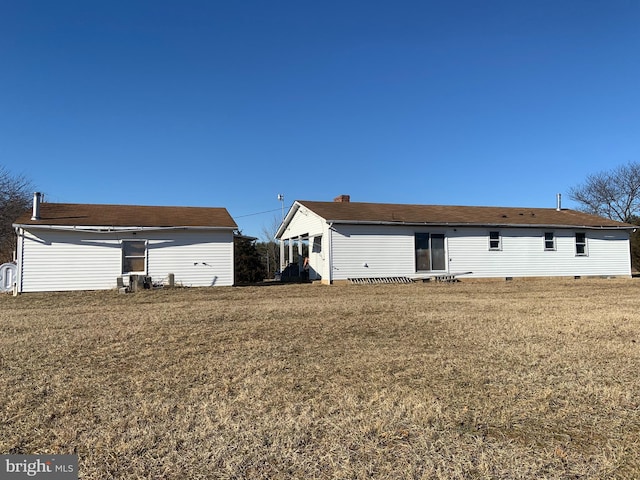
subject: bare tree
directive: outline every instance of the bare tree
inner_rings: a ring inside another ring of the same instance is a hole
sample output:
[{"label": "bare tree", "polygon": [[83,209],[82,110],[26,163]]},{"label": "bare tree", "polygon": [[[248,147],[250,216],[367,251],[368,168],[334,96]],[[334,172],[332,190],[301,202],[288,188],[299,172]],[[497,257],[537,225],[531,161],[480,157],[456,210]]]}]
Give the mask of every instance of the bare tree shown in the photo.
[{"label": "bare tree", "polygon": [[581,205],[581,210],[601,216],[624,222],[630,222],[640,215],[640,163],[629,163],[612,170],[590,175],[586,179],[584,183],[569,190],[570,197]]},{"label": "bare tree", "polygon": [[259,250],[263,256],[266,265],[268,278],[273,278],[276,272],[279,268],[279,261],[280,254],[279,245],[275,240],[275,236],[280,225],[280,221],[275,215],[269,224],[262,226],[262,241],[259,245]]},{"label": "bare tree", "polygon": [[22,175],[13,175],[5,166],[0,165],[0,264],[12,260],[12,253],[15,248],[15,235],[12,225],[19,215],[23,213],[29,209],[32,188],[32,184],[27,178]]}]

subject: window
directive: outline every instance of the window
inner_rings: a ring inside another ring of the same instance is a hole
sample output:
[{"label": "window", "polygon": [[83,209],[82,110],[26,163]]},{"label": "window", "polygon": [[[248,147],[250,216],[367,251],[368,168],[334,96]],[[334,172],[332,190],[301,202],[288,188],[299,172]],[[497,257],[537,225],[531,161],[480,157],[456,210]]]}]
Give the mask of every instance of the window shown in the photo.
[{"label": "window", "polygon": [[500,232],[498,231],[490,231],[489,234],[489,250],[500,250],[501,248],[501,241]]},{"label": "window", "polygon": [[548,251],[555,250],[555,240],[554,233],[552,232],[545,232],[544,235],[544,249]]},{"label": "window", "polygon": [[146,240],[122,240],[122,252],[123,256],[122,269],[122,274],[135,273],[145,273],[146,269]]},{"label": "window", "polygon": [[445,239],[445,235],[443,234],[415,233],[415,251],[416,271],[441,271],[446,270]]},{"label": "window", "polygon": [[576,232],[575,236],[576,252],[576,256],[587,256],[587,249],[586,234],[583,232]]}]

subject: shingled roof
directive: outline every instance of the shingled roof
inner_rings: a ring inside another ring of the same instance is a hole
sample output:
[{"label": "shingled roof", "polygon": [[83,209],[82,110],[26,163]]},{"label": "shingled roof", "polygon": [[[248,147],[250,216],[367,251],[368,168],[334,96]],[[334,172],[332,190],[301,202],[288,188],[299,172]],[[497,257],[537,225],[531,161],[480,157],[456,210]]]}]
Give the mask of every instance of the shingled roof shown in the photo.
[{"label": "shingled roof", "polygon": [[51,203],[40,203],[40,218],[36,220],[31,220],[31,211],[22,215],[13,223],[17,225],[66,226],[135,227],[186,227],[227,228],[234,229],[238,226],[225,208],[192,207],[120,205],[82,204]]},{"label": "shingled roof", "polygon": [[569,209],[500,207],[419,205],[351,202],[324,202],[299,200],[297,203],[309,209],[329,222],[337,223],[406,224],[454,225],[459,226],[469,225],[480,226],[530,226],[623,229],[638,228],[636,226]]}]

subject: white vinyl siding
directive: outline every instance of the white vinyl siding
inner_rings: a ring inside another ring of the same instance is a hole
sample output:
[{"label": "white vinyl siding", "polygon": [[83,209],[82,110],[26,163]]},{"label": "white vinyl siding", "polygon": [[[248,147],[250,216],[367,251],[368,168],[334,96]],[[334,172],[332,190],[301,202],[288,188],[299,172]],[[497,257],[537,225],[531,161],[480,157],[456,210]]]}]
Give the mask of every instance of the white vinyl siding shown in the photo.
[{"label": "white vinyl siding", "polygon": [[325,260],[326,256],[324,252],[323,243],[323,236],[318,235],[309,239],[309,243],[310,247],[309,252],[309,280],[321,280],[324,274],[323,270],[325,266]]},{"label": "white vinyl siding", "polygon": [[[329,265],[327,261],[327,257],[330,243],[328,226],[324,219],[306,208],[301,206],[297,211],[280,238],[287,240],[294,244],[294,252],[297,252],[297,245],[298,237],[301,236],[308,240],[310,248],[309,257],[309,269],[310,280],[328,279],[330,275]],[[288,258],[288,244],[285,248],[285,257]]]},{"label": "white vinyl siding", "polygon": [[[544,230],[533,228],[501,228],[500,233],[500,251],[488,250],[488,232],[487,228],[459,227],[440,231],[445,234],[445,250],[447,261],[447,271],[453,274],[467,274],[460,278],[520,277],[547,276],[631,276],[628,231],[586,231],[589,257],[575,255],[575,231],[570,229],[554,231],[555,251],[541,249],[541,240],[544,236]],[[350,278],[366,278],[399,276],[416,277],[415,266],[415,232],[435,230],[399,226],[335,225],[331,235],[332,280],[344,280]]]},{"label": "white vinyl siding", "polygon": [[233,258],[233,237],[231,231],[190,231],[167,241],[165,236],[159,233],[153,236],[149,236],[148,251],[148,274],[153,277],[161,278],[165,277],[170,273],[174,273],[176,283],[185,286],[232,286],[234,281]]},{"label": "white vinyl siding", "polygon": [[[71,232],[34,229],[24,233],[19,268],[21,292],[112,289],[116,287],[117,278],[122,275],[122,240],[132,239],[132,234]],[[163,230],[138,232],[136,237],[147,242],[147,274],[158,280],[165,279],[169,273],[174,273],[176,285],[192,286],[233,285],[233,236],[231,230]]]},{"label": "white vinyl siding", "polygon": [[546,251],[540,247],[540,238],[543,234],[542,230],[526,228],[501,229],[501,244],[502,248],[500,252],[487,252],[486,247],[486,230],[467,228],[459,228],[451,233],[448,241],[451,271],[471,271],[470,277],[521,277],[544,276],[627,276],[631,275],[628,231],[587,231],[590,257],[580,257],[575,255],[575,232],[569,229],[565,231],[559,230],[555,232],[555,251]]},{"label": "white vinyl siding", "polygon": [[366,278],[404,276],[415,275],[415,230],[410,228],[343,225],[334,225],[331,247],[333,263],[332,280],[342,280],[350,278]]},{"label": "white vinyl siding", "polygon": [[41,230],[35,230],[24,233],[20,270],[21,270],[21,292],[51,291],[96,290],[115,288],[117,277],[121,275],[122,261],[122,254],[120,240],[99,234],[91,235],[68,232]]},{"label": "white vinyl siding", "polygon": [[301,235],[310,235],[308,236],[322,235],[326,227],[326,222],[316,214],[301,206],[298,210],[282,235],[283,239],[295,238]]}]

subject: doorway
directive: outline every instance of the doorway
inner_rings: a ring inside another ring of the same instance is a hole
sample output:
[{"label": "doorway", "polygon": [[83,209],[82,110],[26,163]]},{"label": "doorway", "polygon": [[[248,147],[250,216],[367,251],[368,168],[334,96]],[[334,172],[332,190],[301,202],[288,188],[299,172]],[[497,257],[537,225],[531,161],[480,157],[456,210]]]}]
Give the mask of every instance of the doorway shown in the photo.
[{"label": "doorway", "polygon": [[416,271],[446,271],[445,238],[445,234],[415,233],[415,253]]}]

